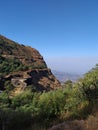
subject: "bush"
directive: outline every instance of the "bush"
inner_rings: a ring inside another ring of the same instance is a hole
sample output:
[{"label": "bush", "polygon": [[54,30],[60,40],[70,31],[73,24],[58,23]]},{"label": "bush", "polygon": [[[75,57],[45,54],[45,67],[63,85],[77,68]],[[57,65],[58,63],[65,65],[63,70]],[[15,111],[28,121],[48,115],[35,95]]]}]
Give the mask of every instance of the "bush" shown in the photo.
[{"label": "bush", "polygon": [[40,96],[38,104],[39,111],[39,115],[41,115],[41,117],[49,119],[52,117],[52,118],[56,117],[62,113],[64,112],[64,108],[66,101],[66,94],[65,96],[61,90],[57,90],[59,91],[53,91],[46,93],[44,93]]},{"label": "bush", "polygon": [[9,74],[11,72],[21,71],[22,69],[22,71],[28,69],[25,65],[24,65],[17,59],[11,58],[13,59],[8,59],[1,57],[0,58],[0,74],[2,75]]}]

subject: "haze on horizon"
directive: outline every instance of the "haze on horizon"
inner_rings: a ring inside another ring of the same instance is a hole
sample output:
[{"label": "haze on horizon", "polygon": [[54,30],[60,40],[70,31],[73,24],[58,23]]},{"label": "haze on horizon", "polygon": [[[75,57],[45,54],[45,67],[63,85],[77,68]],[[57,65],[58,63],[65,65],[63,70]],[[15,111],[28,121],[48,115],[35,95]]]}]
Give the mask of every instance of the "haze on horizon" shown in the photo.
[{"label": "haze on horizon", "polygon": [[50,69],[51,67],[53,71],[56,70],[59,72],[59,71],[62,72],[68,73],[71,74],[75,74],[82,75],[86,73],[96,66],[98,59],[98,57],[80,57],[76,56],[78,57],[70,57],[52,58],[54,57],[46,59],[45,59],[47,64]]},{"label": "haze on horizon", "polygon": [[41,54],[44,58],[49,68],[61,71],[72,73],[80,73],[82,74],[88,71],[98,63],[98,0],[35,0],[28,0],[30,1],[23,0],[19,0],[15,1],[11,0],[7,1],[8,0],[4,0],[0,2],[0,34],[1,34],[19,43],[27,45],[37,49]]}]

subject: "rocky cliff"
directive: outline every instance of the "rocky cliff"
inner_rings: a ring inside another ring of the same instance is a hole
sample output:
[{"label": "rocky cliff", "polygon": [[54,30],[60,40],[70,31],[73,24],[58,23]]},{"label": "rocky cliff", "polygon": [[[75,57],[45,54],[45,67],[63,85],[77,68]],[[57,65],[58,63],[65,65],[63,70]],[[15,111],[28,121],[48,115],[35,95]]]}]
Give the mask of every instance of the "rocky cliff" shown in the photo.
[{"label": "rocky cliff", "polygon": [[50,69],[48,69],[46,64],[43,58],[37,50],[28,46],[21,45],[13,41],[8,39],[1,35],[0,36],[0,90],[5,90],[7,85],[12,86],[14,92],[17,93],[21,91],[22,90],[24,90],[29,87],[33,89],[31,90],[38,91],[48,91],[54,89],[56,89],[60,87],[60,83],[59,82],[52,73]]}]

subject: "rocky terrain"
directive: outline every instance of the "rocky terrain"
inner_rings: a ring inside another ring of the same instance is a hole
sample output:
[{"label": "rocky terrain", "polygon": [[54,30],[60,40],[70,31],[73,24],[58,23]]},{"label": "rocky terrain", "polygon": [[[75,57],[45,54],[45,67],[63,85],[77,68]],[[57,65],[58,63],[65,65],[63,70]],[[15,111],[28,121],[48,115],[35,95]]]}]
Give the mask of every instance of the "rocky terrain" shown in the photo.
[{"label": "rocky terrain", "polygon": [[52,89],[56,89],[60,87],[60,83],[55,77],[52,73],[50,69],[48,69],[46,64],[43,58],[37,50],[28,46],[21,45],[13,41],[8,39],[1,35],[0,36],[0,90],[2,90],[6,89],[6,85],[9,84],[13,86],[13,91],[15,94],[23,90],[28,87],[30,87],[35,91],[48,91]]},{"label": "rocky terrain", "polygon": [[[37,50],[33,48],[27,46],[21,45],[4,37],[0,35],[0,130],[24,130],[22,129],[29,130],[68,130],[98,130],[98,64],[94,68],[85,74],[83,78],[74,83],[72,88],[72,81],[66,81],[60,90],[60,83],[55,77],[52,73],[50,69],[48,69],[46,64],[43,58]],[[49,91],[54,90],[56,91]]]}]

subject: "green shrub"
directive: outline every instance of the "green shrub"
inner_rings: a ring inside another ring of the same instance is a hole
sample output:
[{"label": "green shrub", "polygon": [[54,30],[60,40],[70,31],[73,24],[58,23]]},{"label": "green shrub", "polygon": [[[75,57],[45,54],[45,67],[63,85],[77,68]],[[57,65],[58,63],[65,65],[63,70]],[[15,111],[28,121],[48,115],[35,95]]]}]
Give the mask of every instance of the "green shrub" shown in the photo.
[{"label": "green shrub", "polygon": [[[45,127],[51,123],[53,123],[51,121],[62,118],[64,120],[71,119],[83,119],[88,117],[91,112],[92,114],[93,107],[94,105],[96,109],[97,108],[96,104],[98,101],[98,83],[97,85],[98,77],[98,68],[95,68],[84,76],[84,77],[73,85],[72,83],[68,81],[67,87],[62,87],[64,88],[53,91],[48,92],[38,93],[34,91],[32,93],[32,89],[26,90],[22,93],[12,98],[10,98],[11,102],[10,107],[9,104],[9,100],[6,91],[4,93],[0,94],[0,113],[1,117],[0,118],[0,122],[2,123],[6,121],[9,122],[7,126],[10,130],[14,129],[15,130],[22,129],[27,127],[32,124],[32,129],[33,127],[33,125],[38,124],[38,126],[41,125],[45,126]],[[7,81],[6,85],[8,86],[9,83]],[[10,88],[12,87],[8,87],[8,89],[10,92]]]},{"label": "green shrub", "polygon": [[12,58],[8,59],[1,57],[0,58],[0,75],[10,74],[8,73],[13,72],[26,70],[29,68],[27,67],[21,63],[18,59]]}]

